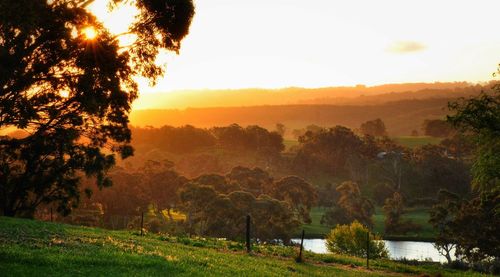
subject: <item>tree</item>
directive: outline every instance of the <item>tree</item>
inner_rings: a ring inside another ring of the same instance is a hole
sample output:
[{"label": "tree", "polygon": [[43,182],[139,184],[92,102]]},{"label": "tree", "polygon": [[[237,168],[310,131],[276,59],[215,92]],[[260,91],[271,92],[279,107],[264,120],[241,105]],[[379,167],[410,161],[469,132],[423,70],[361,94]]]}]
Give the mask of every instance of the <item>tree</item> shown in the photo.
[{"label": "tree", "polygon": [[447,122],[445,120],[435,119],[433,120],[425,120],[423,123],[422,127],[423,131],[426,136],[439,137],[447,137],[451,135],[453,130],[452,126]]},{"label": "tree", "polygon": [[499,214],[500,200],[500,193],[497,189],[493,191],[485,191],[478,196],[470,200],[462,199],[458,195],[445,191],[439,192],[439,203],[432,208],[430,222],[438,231],[436,242],[437,248],[451,261],[450,253],[451,249],[455,248],[457,257],[462,257],[472,264],[478,263],[490,259],[500,259],[500,218]]},{"label": "tree", "polygon": [[286,131],[286,127],[285,125],[281,123],[277,123],[276,126],[276,131],[279,135],[283,137],[284,136]]},{"label": "tree", "polygon": [[389,185],[386,183],[377,183],[373,188],[373,194],[372,198],[375,202],[376,204],[381,206],[384,205],[386,199],[391,197],[395,192],[395,190],[393,186]]},{"label": "tree", "polygon": [[230,192],[241,190],[237,182],[230,182],[223,176],[216,174],[205,174],[200,176],[193,180],[195,182],[201,185],[203,185],[212,186],[216,191],[220,193],[227,194],[232,193]]},{"label": "tree", "polygon": [[449,265],[452,261],[451,252],[457,247],[453,236],[453,232],[452,228],[454,219],[459,209],[460,209],[461,201],[458,195],[449,192],[445,190],[441,190],[438,194],[438,204],[433,206],[430,212],[430,217],[429,221],[437,231],[437,234],[434,245],[438,252],[447,259]]},{"label": "tree", "polygon": [[336,189],[340,195],[337,204],[328,209],[322,218],[322,223],[331,225],[346,224],[350,223],[356,220],[366,226],[372,227],[373,225],[372,215],[374,214],[374,207],[370,200],[362,196],[358,184],[347,180],[340,185]]},{"label": "tree", "polygon": [[333,253],[344,254],[360,257],[367,257],[367,242],[369,245],[369,257],[374,258],[388,258],[388,252],[383,241],[379,238],[372,235],[369,236],[369,243],[367,240],[367,233],[368,235],[370,230],[357,221],[355,221],[349,225],[339,225],[330,231],[326,238],[326,245],[328,250]]},{"label": "tree", "polygon": [[209,217],[207,214],[208,210],[207,207],[218,197],[218,193],[211,186],[199,185],[195,183],[189,183],[181,189],[179,193],[180,199],[182,204],[182,208],[186,214],[187,218],[187,226],[191,231],[195,231],[195,227],[198,226],[199,228],[199,234],[204,234],[205,230]]},{"label": "tree", "polygon": [[145,168],[141,169],[144,173],[143,185],[148,194],[149,203],[154,205],[154,208],[158,211],[166,210],[171,222],[173,222],[171,211],[180,201],[178,195],[178,191],[189,181],[184,177],[179,175],[176,171],[172,170],[173,164],[167,160],[167,164],[161,163],[156,164],[156,166],[146,164]]},{"label": "tree", "polygon": [[[419,187],[421,196],[433,197],[440,189],[445,189],[461,195],[465,195],[470,192],[470,183],[471,179],[470,172],[470,166],[460,159],[453,157],[447,149],[440,145],[434,145],[428,144],[414,149],[411,162],[412,166],[418,173],[421,181]],[[408,195],[411,193],[407,188]],[[414,190],[412,194],[416,194]]]},{"label": "tree", "polygon": [[404,234],[410,231],[410,230],[415,231],[419,230],[420,226],[416,224],[409,220],[402,221],[402,216],[404,212],[404,207],[403,198],[399,192],[395,192],[391,197],[387,198],[383,207],[384,212],[385,216],[385,233],[390,234]]},{"label": "tree", "polygon": [[238,186],[244,191],[251,193],[256,197],[271,191],[272,187],[273,180],[269,173],[257,167],[253,169],[248,168],[240,166],[235,166],[226,176],[230,183],[233,183],[232,186]]},{"label": "tree", "polygon": [[[438,231],[438,236],[436,244],[437,248],[443,252],[449,261],[451,260],[449,253],[452,247],[456,247],[456,254],[463,257],[472,265],[486,261],[500,261],[500,229],[500,189],[499,185],[500,175],[500,143],[498,138],[500,134],[500,86],[496,84],[492,93],[483,92],[478,96],[450,103],[449,108],[456,113],[446,118],[463,136],[470,137],[475,144],[472,170],[473,198],[469,200],[463,199],[457,195],[446,191],[441,191],[439,195],[439,203],[432,208],[430,221]],[[481,224],[472,224],[479,221]]]},{"label": "tree", "polygon": [[378,118],[374,120],[367,121],[361,124],[360,129],[362,134],[376,137],[385,136],[387,135],[387,132],[386,127],[383,121],[379,118]]},{"label": "tree", "polygon": [[[85,7],[93,0],[53,0],[20,0],[16,1],[0,1],[0,100],[0,129],[13,128],[25,130],[30,134],[23,138],[0,137],[0,214],[11,216],[21,216],[32,217],[37,206],[44,203],[55,203],[59,212],[66,214],[77,205],[80,197],[80,173],[96,177],[98,188],[112,185],[106,173],[115,163],[115,153],[125,158],[132,154],[128,119],[132,101],[137,97],[137,85],[132,76],[143,76],[153,82],[164,73],[162,68],[156,65],[155,61],[160,49],[179,51],[181,41],[187,34],[194,11],[192,0],[138,0],[134,3],[139,12],[128,32],[137,36],[135,42],[127,46],[118,45],[118,36],[112,35]],[[97,36],[93,38],[85,36],[84,28],[90,28]],[[117,5],[126,5],[128,1],[115,1]]]},{"label": "tree", "polygon": [[483,92],[478,96],[467,99],[462,99],[456,102],[449,103],[449,108],[456,113],[447,117],[448,122],[450,123],[465,135],[469,135],[475,144],[475,157],[472,169],[474,187],[483,190],[498,189],[500,177],[500,140],[498,139],[500,136],[500,85],[493,86],[495,90],[491,95]]},{"label": "tree", "polygon": [[277,199],[288,203],[289,204],[297,219],[306,223],[311,223],[310,212],[311,209],[315,204],[317,200],[317,193],[315,189],[311,184],[300,178],[295,176],[289,176],[283,178],[274,184],[273,187],[272,196]]},{"label": "tree", "polygon": [[361,151],[363,142],[352,130],[342,126],[337,126],[329,129],[321,129],[316,132],[309,131],[299,138],[300,147],[294,161],[296,168],[309,171],[314,170],[324,170],[330,172],[334,176],[345,174],[347,162],[350,156],[361,155]]}]

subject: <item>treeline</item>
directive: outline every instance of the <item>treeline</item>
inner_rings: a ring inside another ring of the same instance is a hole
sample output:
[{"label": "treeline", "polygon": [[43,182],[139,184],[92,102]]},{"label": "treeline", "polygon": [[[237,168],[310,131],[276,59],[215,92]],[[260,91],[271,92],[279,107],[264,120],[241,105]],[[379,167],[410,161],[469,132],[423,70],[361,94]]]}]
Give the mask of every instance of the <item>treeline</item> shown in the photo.
[{"label": "treeline", "polygon": [[132,127],[133,144],[141,148],[151,149],[155,148],[166,151],[179,154],[183,154],[195,151],[209,147],[217,147],[229,149],[241,149],[274,153],[279,153],[284,149],[283,138],[276,132],[271,132],[264,128],[254,125],[248,126],[244,128],[236,124],[233,124],[225,127],[213,127],[209,129],[196,128],[190,125],[180,127],[164,126],[160,128],[155,128],[151,127],[145,128]]},{"label": "treeline", "polygon": [[[397,190],[413,201],[430,201],[442,187],[464,196],[469,190],[470,175],[469,170],[469,160],[473,150],[471,144],[466,138],[441,127],[436,135],[449,136],[437,145],[427,145],[413,149],[405,147],[384,136],[372,136],[372,134],[385,135],[384,123],[380,120],[373,120],[362,124],[361,129],[364,134],[356,132],[346,127],[338,126],[331,128],[324,128],[317,126],[308,129],[299,137],[297,145],[284,152],[283,138],[277,131],[269,131],[256,125],[244,127],[235,124],[224,127],[215,127],[208,129],[196,128],[192,126],[152,128],[132,128],[133,144],[138,149],[136,156],[154,160],[169,159],[175,163],[176,170],[190,177],[211,173],[224,173],[239,165],[264,168],[275,176],[298,175],[308,180],[349,180],[358,183],[371,199],[382,205],[387,195]],[[164,151],[165,155],[148,156],[154,149]],[[435,125],[427,122],[424,126],[443,125],[439,119]],[[424,128],[424,132],[432,132],[434,128]],[[327,185],[323,182],[314,182],[319,186]]]},{"label": "treeline", "polygon": [[[177,232],[239,239],[243,232],[245,215],[250,214],[254,220],[256,236],[262,240],[282,239],[286,241],[297,227],[310,221],[309,214],[311,206],[320,206],[328,208],[321,222],[330,226],[358,221],[369,227],[373,226],[374,206],[382,206],[386,215],[386,234],[402,234],[419,227],[401,220],[405,207],[416,205],[430,207],[436,203],[439,190],[446,190],[463,197],[470,196],[470,157],[474,149],[468,139],[456,132],[452,132],[437,145],[427,145],[413,149],[402,146],[385,136],[384,122],[376,118],[361,125],[360,133],[343,126],[309,128],[298,139],[298,144],[284,152],[282,132],[285,127],[280,125],[277,131],[270,131],[255,125],[244,127],[235,124],[207,129],[190,126],[153,128],[131,128],[136,154],[131,163],[124,163],[110,172],[113,187],[95,191],[91,198],[84,201],[83,207],[94,211],[92,224],[99,224],[111,228],[137,227],[138,211],[148,211],[148,229],[159,231]],[[224,167],[215,167],[223,161]],[[423,126],[434,126],[428,122]],[[150,153],[156,153],[152,159]]]},{"label": "treeline", "polygon": [[[332,105],[328,104],[316,105],[293,105],[205,108],[190,108],[183,110],[141,110],[133,111],[130,118],[133,125],[138,126],[149,126],[159,127],[164,125],[181,126],[188,124],[199,127],[208,128],[215,126],[224,126],[236,123],[243,126],[250,125],[257,125],[269,129],[273,129],[276,123],[280,122],[287,126],[290,130],[302,128],[308,125],[329,126],[342,125],[352,129],[357,128],[364,122],[380,117],[385,123],[390,136],[402,136],[411,135],[413,130],[419,130],[423,121],[427,119],[433,119],[444,118],[447,114],[446,109],[448,102],[456,100],[456,98],[431,98],[429,99],[415,100],[411,99],[385,103],[378,105]],[[291,137],[290,132],[285,135]]]},{"label": "treeline", "polygon": [[[141,169],[133,172],[119,168],[112,171],[110,175],[114,183],[112,187],[95,191],[91,198],[86,198],[79,209],[75,210],[70,217],[63,219],[71,222],[89,225],[98,225],[113,229],[138,228],[138,215],[146,211],[146,228],[151,231],[219,237],[231,239],[242,239],[244,235],[246,215],[251,215],[253,236],[261,241],[273,241],[279,239],[287,243],[296,229],[304,223],[310,223],[309,211],[316,204],[317,196],[316,190],[311,184],[296,176],[289,176],[276,180],[265,171],[259,168],[235,167],[226,175],[212,174],[205,174],[193,179],[189,179],[182,176],[172,168],[173,164],[169,161],[157,162],[150,161]],[[87,188],[92,187],[91,179],[87,181]]]}]

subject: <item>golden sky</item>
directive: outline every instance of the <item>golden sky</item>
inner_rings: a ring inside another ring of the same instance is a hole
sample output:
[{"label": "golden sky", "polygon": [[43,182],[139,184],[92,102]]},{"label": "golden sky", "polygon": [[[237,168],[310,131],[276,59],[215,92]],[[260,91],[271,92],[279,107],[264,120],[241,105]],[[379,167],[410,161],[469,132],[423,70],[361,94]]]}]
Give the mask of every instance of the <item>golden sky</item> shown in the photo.
[{"label": "golden sky", "polygon": [[[305,87],[317,87],[362,84],[371,85],[387,83],[448,81],[485,81],[491,79],[491,75],[500,61],[500,38],[497,34],[497,23],[500,0],[494,0],[333,0],[195,0],[196,12],[189,35],[183,42],[180,55],[163,55],[159,62],[167,62],[167,75],[152,89],[141,81],[141,92],[150,92],[207,88],[240,88],[253,87],[272,88],[296,86]],[[99,15],[114,32],[120,32],[133,10],[125,9],[114,15]],[[103,4],[97,2],[91,9],[102,14]]]}]

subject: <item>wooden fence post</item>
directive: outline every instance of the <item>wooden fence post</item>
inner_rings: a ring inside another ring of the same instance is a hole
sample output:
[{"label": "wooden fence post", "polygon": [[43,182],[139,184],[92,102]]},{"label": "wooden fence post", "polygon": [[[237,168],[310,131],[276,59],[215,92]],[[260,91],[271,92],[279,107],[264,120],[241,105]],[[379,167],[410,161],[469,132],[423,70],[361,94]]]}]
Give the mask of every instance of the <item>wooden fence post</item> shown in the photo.
[{"label": "wooden fence post", "polygon": [[252,252],[251,251],[250,236],[250,215],[247,215],[246,218],[246,248],[248,253]]},{"label": "wooden fence post", "polygon": [[303,243],[305,234],[305,230],[303,229],[302,231],[300,247],[299,254],[299,256],[298,256],[296,261],[300,263],[303,261],[302,253],[303,251]]},{"label": "wooden fence post", "polygon": [[369,234],[369,230],[367,233],[367,244],[366,261],[367,269],[369,269],[369,255],[370,247]]},{"label": "wooden fence post", "polygon": [[51,206],[50,211],[50,221],[53,222],[53,209]]},{"label": "wooden fence post", "polygon": [[141,212],[141,230],[140,235],[143,236],[143,230],[144,216],[144,212]]}]

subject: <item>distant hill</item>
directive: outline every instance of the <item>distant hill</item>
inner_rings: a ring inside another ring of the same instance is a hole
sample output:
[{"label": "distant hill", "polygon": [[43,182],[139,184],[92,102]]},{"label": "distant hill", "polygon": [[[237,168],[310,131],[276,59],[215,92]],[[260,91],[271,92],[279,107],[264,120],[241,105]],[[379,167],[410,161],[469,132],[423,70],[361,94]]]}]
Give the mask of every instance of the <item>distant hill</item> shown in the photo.
[{"label": "distant hill", "polygon": [[134,111],[131,115],[131,124],[137,126],[149,126],[159,127],[165,125],[179,126],[188,124],[200,127],[222,126],[236,123],[244,126],[249,125],[259,125],[272,130],[278,122],[285,124],[288,130],[302,128],[307,125],[314,124],[326,127],[340,125],[355,129],[363,122],[377,118],[381,118],[385,123],[390,135],[395,136],[410,135],[413,129],[420,132],[422,122],[426,119],[444,118],[449,112],[447,108],[448,102],[457,98],[431,98],[427,99],[402,100],[375,105],[288,105],[266,106],[237,107],[201,108],[190,108],[183,110],[172,109],[168,110],[142,110]]},{"label": "distant hill", "polygon": [[463,82],[451,82],[449,83],[417,83],[389,84],[369,87],[362,85],[350,87],[302,88],[262,89],[206,90],[190,90],[170,92],[146,93],[141,94],[134,104],[136,109],[160,109],[206,107],[223,107],[246,106],[277,105],[308,104],[355,104],[378,103],[412,98],[447,97],[464,94],[481,89],[481,86]]},{"label": "distant hill", "polygon": [[[483,85],[474,85],[464,82],[455,82],[451,83],[424,83],[392,84],[369,87],[361,85],[353,87],[335,87],[311,89],[291,88],[274,90],[258,89],[223,90],[202,90],[173,93],[143,94],[136,105],[153,107],[149,109],[134,109],[130,117],[132,125],[139,126],[151,125],[157,127],[165,125],[179,126],[188,124],[200,127],[220,126],[235,123],[242,125],[259,125],[273,130],[276,123],[284,123],[289,130],[302,128],[310,124],[314,124],[326,127],[337,125],[343,125],[356,130],[365,121],[380,118],[384,121],[390,135],[397,136],[410,135],[414,129],[420,132],[422,122],[426,119],[444,118],[448,114],[447,103],[459,98],[476,95],[483,90],[491,90],[493,82]],[[169,109],[164,107],[183,107]]]}]

